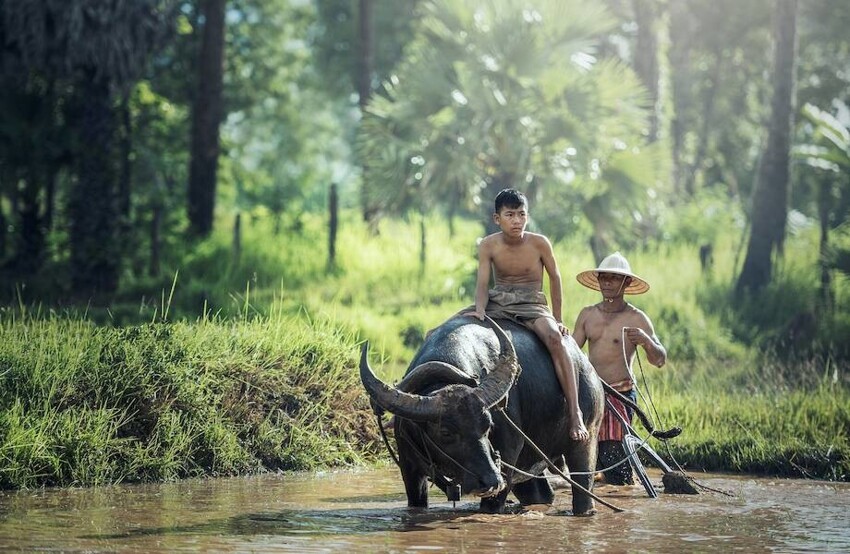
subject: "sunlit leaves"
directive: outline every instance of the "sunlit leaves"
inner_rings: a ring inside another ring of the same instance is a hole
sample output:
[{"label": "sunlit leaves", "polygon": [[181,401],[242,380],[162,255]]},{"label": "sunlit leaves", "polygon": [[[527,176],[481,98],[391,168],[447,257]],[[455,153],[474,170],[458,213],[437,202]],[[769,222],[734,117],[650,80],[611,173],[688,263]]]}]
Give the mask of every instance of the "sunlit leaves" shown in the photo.
[{"label": "sunlit leaves", "polygon": [[815,126],[814,131],[815,138],[821,137],[830,143],[836,149],[845,154],[845,158],[850,157],[850,131],[836,117],[829,113],[818,108],[811,104],[806,104],[802,109],[803,115]]},{"label": "sunlit leaves", "polygon": [[[388,209],[402,212],[416,203],[460,202],[469,208],[477,200],[483,184],[509,178],[509,184],[523,188],[533,180],[545,191],[557,183],[573,186],[576,174],[590,175],[590,160],[607,160],[612,153],[642,144],[646,124],[644,110],[646,95],[629,69],[620,63],[596,59],[595,46],[601,33],[611,28],[612,22],[602,7],[571,0],[541,0],[531,3],[508,0],[479,1],[424,1],[420,26],[383,99],[374,101],[364,120],[359,139],[359,149],[368,166],[367,178]],[[620,162],[615,158],[596,167],[597,179],[604,179],[603,167],[615,169]],[[419,156],[425,163],[420,166],[408,161]],[[569,158],[562,155],[567,149],[572,149]],[[634,176],[630,170],[618,175]],[[558,186],[558,196],[567,191]],[[634,183],[645,183],[643,176]]]}]

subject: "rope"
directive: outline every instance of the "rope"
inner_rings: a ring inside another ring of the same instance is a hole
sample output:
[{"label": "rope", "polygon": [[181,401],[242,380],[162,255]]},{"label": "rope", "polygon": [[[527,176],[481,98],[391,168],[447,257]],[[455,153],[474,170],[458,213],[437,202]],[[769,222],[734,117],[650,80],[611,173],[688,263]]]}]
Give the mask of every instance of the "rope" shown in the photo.
[{"label": "rope", "polygon": [[523,439],[541,458],[547,465],[551,471],[556,473],[570,484],[600,503],[616,512],[623,512],[624,510],[604,500],[579,484],[558,468],[548,457],[522,430],[516,423],[512,421],[501,407],[497,409],[503,414],[504,418],[515,431],[518,432]]},{"label": "rope", "polygon": [[[668,442],[662,441],[669,456],[675,467],[687,480],[703,490],[714,492],[728,496],[734,497],[735,495],[726,491],[712,488],[699,482],[689,474],[685,470],[674,456]],[[645,397],[647,402],[651,407],[657,421],[661,424],[661,419],[650,393],[648,383],[638,350],[635,347],[635,356],[637,360],[643,382],[646,392],[645,394],[638,390],[641,397]],[[625,351],[625,326],[623,329],[623,348],[624,360],[631,376],[633,375],[631,367],[628,362]],[[627,426],[634,434],[634,429],[627,425]]]},{"label": "rope", "polygon": [[388,451],[396,465],[400,468],[400,464],[399,460],[397,456],[393,450],[390,444],[384,428],[383,421],[381,415],[376,412],[375,414],[384,443]]}]

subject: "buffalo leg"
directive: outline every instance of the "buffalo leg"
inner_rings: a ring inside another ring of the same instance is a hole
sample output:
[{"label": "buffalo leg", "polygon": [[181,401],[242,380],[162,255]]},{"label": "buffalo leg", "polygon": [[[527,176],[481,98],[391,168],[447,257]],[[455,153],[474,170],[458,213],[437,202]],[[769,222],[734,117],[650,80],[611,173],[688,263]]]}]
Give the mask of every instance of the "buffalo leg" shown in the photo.
[{"label": "buffalo leg", "polygon": [[408,507],[428,508],[428,484],[427,477],[422,472],[407,464],[402,460],[400,467],[403,480],[408,501]]},{"label": "buffalo leg", "polygon": [[551,505],[554,500],[554,491],[546,478],[539,478],[537,479],[532,479],[517,484],[513,486],[513,492],[522,505],[526,506],[534,504],[544,504]]},{"label": "buffalo leg", "polygon": [[490,497],[482,498],[480,504],[480,511],[483,513],[498,514],[504,513],[504,510],[507,497],[510,490],[510,486],[506,486],[501,492],[496,495]]},{"label": "buffalo leg", "polygon": [[[566,462],[572,479],[579,485],[588,491],[592,491],[593,483],[593,474],[595,470],[597,453],[597,441],[592,439],[582,443],[574,443],[565,455]],[[596,513],[593,498],[573,484],[572,489],[572,510],[574,515],[591,515]]]}]

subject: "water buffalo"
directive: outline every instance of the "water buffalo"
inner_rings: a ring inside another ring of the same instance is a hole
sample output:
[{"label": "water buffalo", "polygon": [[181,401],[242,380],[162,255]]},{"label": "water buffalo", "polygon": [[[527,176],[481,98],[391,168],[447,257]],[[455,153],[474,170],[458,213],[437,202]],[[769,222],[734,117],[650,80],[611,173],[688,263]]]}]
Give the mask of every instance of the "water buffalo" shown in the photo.
[{"label": "water buffalo", "polygon": [[[597,453],[596,438],[603,412],[604,398],[600,381],[588,360],[571,338],[566,340],[579,382],[579,402],[591,440],[581,443],[569,439],[566,404],[548,350],[529,329],[508,321],[500,321],[501,326],[488,319],[488,326],[469,316],[456,316],[431,332],[409,366],[404,378],[394,388],[376,378],[368,362],[368,345],[363,346],[360,364],[361,379],[374,405],[395,414],[394,427],[401,473],[410,507],[428,507],[427,482],[432,481],[451,498],[459,493],[481,496],[480,510],[492,513],[503,513],[508,492],[512,492],[523,505],[553,503],[554,492],[547,480],[532,478],[510,469],[508,465],[533,475],[541,475],[546,465],[504,418],[504,414],[496,408],[506,405],[505,412],[556,463],[563,454],[571,472],[589,472],[595,469]],[[575,515],[594,513],[593,499],[573,485],[572,506]],[[589,491],[592,486],[592,475],[574,475],[575,481]]]}]

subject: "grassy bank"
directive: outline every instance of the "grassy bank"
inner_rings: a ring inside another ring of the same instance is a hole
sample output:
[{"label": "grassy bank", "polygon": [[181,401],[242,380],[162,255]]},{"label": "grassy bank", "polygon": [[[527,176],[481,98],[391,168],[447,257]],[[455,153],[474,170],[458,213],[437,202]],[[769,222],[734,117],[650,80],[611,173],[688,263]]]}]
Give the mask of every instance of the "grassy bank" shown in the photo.
[{"label": "grassy bank", "polygon": [[87,321],[62,319],[35,320],[5,315],[0,333],[0,488],[13,488],[49,485],[88,485],[133,481],[156,481],[206,475],[230,475],[282,469],[310,469],[335,465],[361,464],[374,458],[376,443],[369,409],[352,368],[353,361],[352,337],[326,325],[282,316],[246,321],[199,321],[195,323],[160,323],[124,328],[96,327]]},{"label": "grassy bank", "polygon": [[683,434],[665,444],[652,438],[651,445],[668,460],[671,456],[689,470],[735,472],[785,477],[799,477],[850,481],[850,389],[846,382],[846,371],[824,362],[787,362],[765,354],[751,354],[752,358],[739,360],[735,363],[719,359],[685,363],[673,361],[662,369],[648,368],[644,360],[645,373],[639,372],[641,403],[649,413],[657,414],[659,427],[682,426]]},{"label": "grassy bank", "polygon": [[[233,258],[228,232],[222,231],[174,265],[160,281],[131,281],[111,306],[55,309],[24,301],[1,312],[0,341],[0,488],[174,479],[202,475],[226,475],[281,469],[303,469],[386,460],[355,369],[358,343],[366,338],[373,344],[373,363],[385,380],[397,379],[429,329],[472,301],[478,224],[459,222],[453,235],[443,220],[428,220],[425,266],[421,266],[419,222],[385,221],[375,238],[349,213],[343,220],[336,267],[327,268],[322,219],[305,218],[298,232],[277,235],[261,220],[245,226],[239,259]],[[835,280],[836,310],[815,319],[804,335],[785,324],[810,309],[816,295],[813,238],[806,234],[790,239],[774,285],[742,310],[728,297],[735,265],[736,237],[729,235],[716,246],[714,268],[703,272],[695,247],[674,242],[627,254],[636,272],[653,284],[650,293],[629,299],[650,315],[671,356],[662,370],[646,366],[642,392],[652,398],[663,426],[682,425],[685,432],[669,444],[672,453],[686,468],[850,480],[850,371],[841,353],[850,297],[847,279]],[[570,326],[581,308],[599,298],[574,280],[575,273],[595,266],[586,245],[579,241],[554,244],[564,282],[564,320]]]}]

